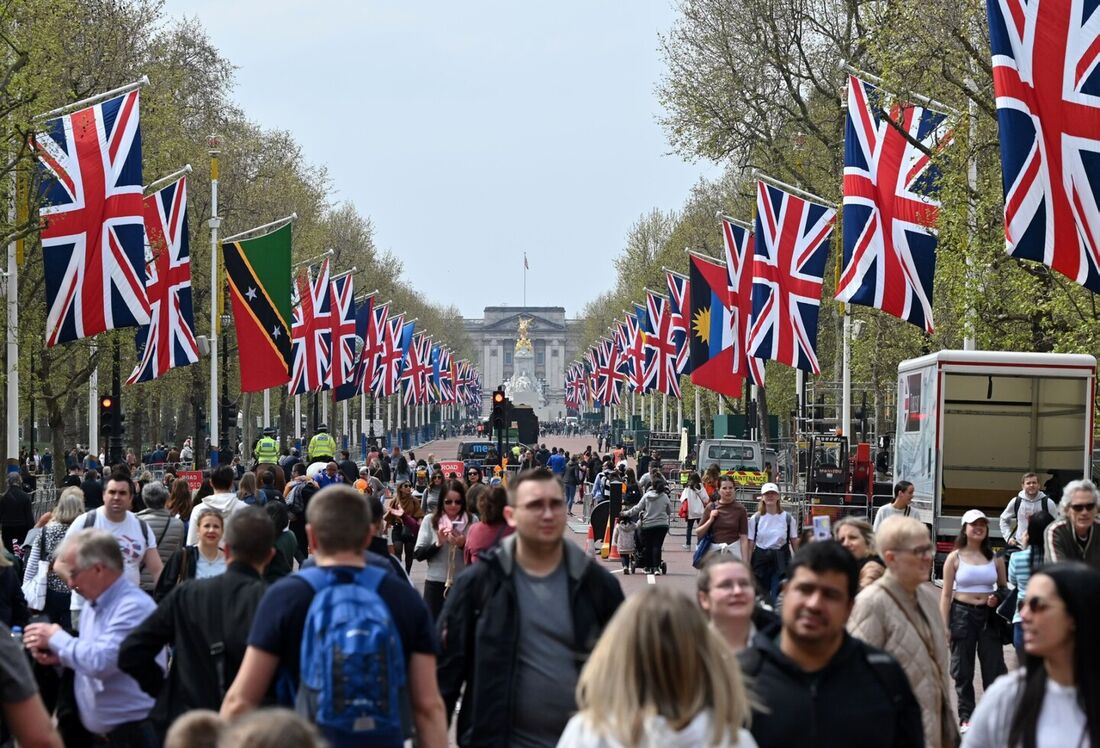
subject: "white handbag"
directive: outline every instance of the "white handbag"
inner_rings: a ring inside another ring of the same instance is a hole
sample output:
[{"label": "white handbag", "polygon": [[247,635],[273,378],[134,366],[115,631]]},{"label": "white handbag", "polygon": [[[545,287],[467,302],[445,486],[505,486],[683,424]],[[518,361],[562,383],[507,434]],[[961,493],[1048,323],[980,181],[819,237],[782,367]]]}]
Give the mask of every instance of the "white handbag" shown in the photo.
[{"label": "white handbag", "polygon": [[49,561],[45,556],[45,532],[43,528],[39,538],[39,557],[36,575],[22,584],[22,593],[30,610],[37,611],[44,611],[46,602],[47,580],[50,566]]}]

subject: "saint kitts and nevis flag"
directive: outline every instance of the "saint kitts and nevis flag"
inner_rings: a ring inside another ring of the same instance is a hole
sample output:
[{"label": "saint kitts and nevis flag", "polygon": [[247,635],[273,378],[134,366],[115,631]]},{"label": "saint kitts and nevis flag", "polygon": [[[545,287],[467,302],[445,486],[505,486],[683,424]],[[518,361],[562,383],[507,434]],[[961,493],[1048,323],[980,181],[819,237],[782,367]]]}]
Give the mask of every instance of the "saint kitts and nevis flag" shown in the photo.
[{"label": "saint kitts and nevis flag", "polygon": [[255,392],[285,384],[290,381],[291,347],[290,324],[291,316],[291,228],[290,223],[265,235],[224,244],[223,253],[238,342],[242,392]]}]

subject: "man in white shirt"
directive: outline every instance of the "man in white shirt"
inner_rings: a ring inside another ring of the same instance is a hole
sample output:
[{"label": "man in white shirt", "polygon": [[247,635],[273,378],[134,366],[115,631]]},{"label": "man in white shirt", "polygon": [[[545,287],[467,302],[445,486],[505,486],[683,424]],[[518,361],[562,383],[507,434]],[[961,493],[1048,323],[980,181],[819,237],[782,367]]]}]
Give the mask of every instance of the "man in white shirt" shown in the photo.
[{"label": "man in white shirt", "polygon": [[1022,477],[1021,490],[1007,505],[999,518],[999,526],[1006,545],[1018,548],[1023,545],[1023,537],[1026,532],[1031,516],[1042,511],[1048,512],[1053,519],[1058,519],[1060,514],[1058,504],[1041,490],[1038,475],[1032,471]]},{"label": "man in white shirt", "polygon": [[888,517],[897,515],[904,516],[909,516],[911,510],[910,505],[916,488],[910,481],[901,480],[894,485],[894,494],[895,498],[892,504],[888,504],[881,507],[876,511],[873,528],[876,533],[882,524]]},{"label": "man in white shirt", "polygon": [[[142,566],[149,573],[154,586],[164,566],[156,548],[157,542],[151,528],[131,511],[134,489],[130,474],[117,470],[109,476],[103,489],[104,505],[82,515],[72,522],[66,534],[68,538],[85,529],[93,528],[110,532],[118,542],[124,564],[124,576],[135,585],[140,585]],[[72,595],[73,626],[77,627],[79,610],[83,607],[84,600],[75,590]]]}]

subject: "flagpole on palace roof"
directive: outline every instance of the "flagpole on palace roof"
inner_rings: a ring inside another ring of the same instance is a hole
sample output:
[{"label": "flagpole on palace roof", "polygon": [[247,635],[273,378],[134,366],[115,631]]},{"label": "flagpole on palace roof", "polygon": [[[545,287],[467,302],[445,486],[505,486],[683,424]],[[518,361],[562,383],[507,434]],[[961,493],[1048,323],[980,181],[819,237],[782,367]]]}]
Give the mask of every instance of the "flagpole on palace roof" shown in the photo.
[{"label": "flagpole on palace roof", "polygon": [[149,79],[147,75],[143,75],[139,80],[93,96],[63,106],[34,117],[34,120],[42,120],[64,115],[112,98],[120,96],[149,84]]},{"label": "flagpole on palace roof", "polygon": [[143,194],[147,196],[155,192],[162,187],[176,181],[182,177],[192,173],[192,168],[189,163],[182,168],[174,172],[151,183],[144,188]]},{"label": "flagpole on palace roof", "polygon": [[753,177],[758,180],[777,188],[793,193],[805,199],[811,200],[830,208],[837,209],[837,204],[814,194],[764,174],[758,170],[753,170]]}]

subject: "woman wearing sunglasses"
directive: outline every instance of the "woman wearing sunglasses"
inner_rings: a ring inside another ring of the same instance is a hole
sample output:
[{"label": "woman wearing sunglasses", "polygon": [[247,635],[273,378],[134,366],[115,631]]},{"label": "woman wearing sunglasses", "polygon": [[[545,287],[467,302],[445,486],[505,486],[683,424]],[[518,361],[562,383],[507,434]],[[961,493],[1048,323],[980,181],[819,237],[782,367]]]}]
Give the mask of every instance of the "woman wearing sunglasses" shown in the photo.
[{"label": "woman wearing sunglasses", "polygon": [[416,560],[426,560],[428,564],[424,589],[424,597],[434,619],[438,619],[446,594],[454,579],[465,567],[463,548],[470,525],[477,521],[467,511],[465,485],[460,481],[443,481],[439,494],[440,498],[430,518],[421,523],[414,553]]},{"label": "woman wearing sunglasses", "polygon": [[1100,534],[1096,530],[1098,522],[1097,504],[1100,493],[1090,480],[1071,481],[1065,488],[1060,505],[1063,516],[1050,525],[1046,533],[1046,560],[1054,562],[1072,560],[1082,561],[1100,571]]},{"label": "woman wearing sunglasses", "polygon": [[1096,634],[1100,621],[1100,573],[1078,561],[1045,566],[1031,576],[1022,610],[1023,642],[1026,658],[1024,666],[1001,678],[986,692],[974,713],[970,729],[964,738],[963,747],[1083,748],[1100,745],[1100,644]]}]

